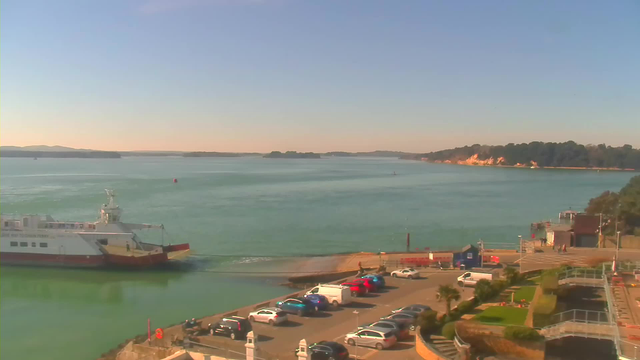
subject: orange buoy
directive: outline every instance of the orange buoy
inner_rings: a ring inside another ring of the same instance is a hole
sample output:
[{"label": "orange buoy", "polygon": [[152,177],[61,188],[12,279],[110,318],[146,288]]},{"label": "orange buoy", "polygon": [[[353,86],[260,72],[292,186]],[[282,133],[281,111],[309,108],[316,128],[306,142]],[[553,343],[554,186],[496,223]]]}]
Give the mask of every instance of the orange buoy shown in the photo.
[{"label": "orange buoy", "polygon": [[175,177],[173,180],[173,183],[177,183],[178,181]]},{"label": "orange buoy", "polygon": [[155,331],[155,334],[156,338],[161,339],[163,338],[163,334],[164,334],[162,329],[161,328],[157,328]]}]

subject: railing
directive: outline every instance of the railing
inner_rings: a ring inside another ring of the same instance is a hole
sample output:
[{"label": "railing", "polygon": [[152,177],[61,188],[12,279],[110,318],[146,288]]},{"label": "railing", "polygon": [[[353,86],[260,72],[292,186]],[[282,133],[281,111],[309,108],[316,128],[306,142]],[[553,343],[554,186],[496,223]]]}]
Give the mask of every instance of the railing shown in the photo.
[{"label": "railing", "polygon": [[575,336],[602,339],[614,339],[614,334],[611,328],[616,326],[612,322],[608,312],[581,310],[576,309],[557,314],[552,317],[553,324],[545,327],[540,330],[541,334],[548,340],[568,336]]},{"label": "railing", "polygon": [[627,341],[621,340],[619,329],[617,325],[617,319],[616,310],[614,304],[614,300],[610,285],[606,276],[604,278],[604,285],[605,295],[607,303],[607,307],[612,325],[613,342],[614,342],[617,354],[620,359],[638,359],[639,350],[637,345]]},{"label": "railing", "polygon": [[604,275],[603,270],[598,269],[572,268],[558,274],[558,285],[568,284],[584,286],[602,287],[605,284],[603,283]]}]

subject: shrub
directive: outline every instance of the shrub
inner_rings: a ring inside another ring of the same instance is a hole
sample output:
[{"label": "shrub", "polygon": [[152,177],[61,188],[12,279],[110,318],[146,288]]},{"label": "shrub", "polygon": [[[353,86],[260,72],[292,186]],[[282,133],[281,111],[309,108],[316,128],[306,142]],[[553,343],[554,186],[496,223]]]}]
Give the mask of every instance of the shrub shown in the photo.
[{"label": "shrub", "polygon": [[432,310],[428,310],[421,312],[417,319],[417,325],[420,326],[422,332],[427,333],[433,333],[439,326],[437,316],[437,312]]},{"label": "shrub", "polygon": [[481,279],[476,283],[474,293],[475,297],[480,301],[483,302],[491,298],[495,295],[494,289],[493,289],[489,280],[485,279]]},{"label": "shrub", "polygon": [[445,324],[443,328],[442,329],[442,336],[449,340],[453,340],[455,336],[456,332],[455,327],[456,323],[454,322],[450,322],[446,324]]},{"label": "shrub", "polygon": [[491,287],[496,295],[501,293],[506,287],[507,289],[507,282],[504,280],[495,280],[491,282]]},{"label": "shrub", "polygon": [[508,284],[511,285],[515,284],[519,282],[521,278],[519,271],[512,267],[506,267],[503,271],[505,277]]},{"label": "shrub", "polygon": [[457,308],[456,308],[459,313],[464,314],[471,312],[475,307],[475,303],[471,301],[461,301],[457,306]]},{"label": "shrub", "polygon": [[[516,326],[506,326],[503,332],[504,337],[509,340],[522,340],[535,341],[543,339],[544,337],[538,333],[535,329],[526,327]],[[444,328],[443,333],[444,335]]]}]

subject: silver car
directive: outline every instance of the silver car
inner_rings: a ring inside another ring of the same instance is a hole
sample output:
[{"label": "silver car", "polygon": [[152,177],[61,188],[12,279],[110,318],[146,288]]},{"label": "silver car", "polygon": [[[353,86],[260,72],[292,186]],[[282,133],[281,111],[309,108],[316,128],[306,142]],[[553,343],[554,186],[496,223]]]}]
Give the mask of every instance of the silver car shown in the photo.
[{"label": "silver car", "polygon": [[386,349],[392,346],[397,342],[397,338],[392,331],[386,331],[370,328],[366,329],[357,330],[351,333],[346,334],[345,338],[345,342],[350,345],[374,347],[379,350]]},{"label": "silver car", "polygon": [[248,317],[250,321],[255,322],[260,322],[267,323],[271,325],[276,325],[288,321],[288,318],[286,313],[279,309],[273,307],[271,308],[264,308],[250,313]]}]

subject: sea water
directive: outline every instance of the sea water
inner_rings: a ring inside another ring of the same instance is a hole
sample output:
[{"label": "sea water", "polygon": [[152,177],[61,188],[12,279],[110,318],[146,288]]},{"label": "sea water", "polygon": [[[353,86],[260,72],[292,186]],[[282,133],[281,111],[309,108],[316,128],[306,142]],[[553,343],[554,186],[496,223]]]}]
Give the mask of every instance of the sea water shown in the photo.
[{"label": "sea water", "polygon": [[163,224],[167,230],[165,237],[155,230],[138,233],[144,241],[172,243],[190,242],[193,255],[186,270],[133,272],[2,266],[0,273],[1,358],[93,359],[130,337],[147,332],[147,319],[151,319],[153,328],[180,322],[187,318],[205,316],[289,293],[290,289],[279,286],[285,276],[273,260],[289,256],[366,251],[398,251],[406,249],[406,233],[411,233],[411,248],[451,249],[479,241],[515,243],[519,235],[528,236],[530,222],[555,218],[562,209],[583,210],[589,199],[606,190],[619,190],[635,173],[621,172],[473,167],[427,163],[383,158],[264,159],[256,157],[231,158],[134,157],[118,159],[0,159],[0,204],[2,213],[51,214],[56,220],[91,221],[98,218],[100,205],[106,202],[105,189],[115,189],[125,222]]}]

